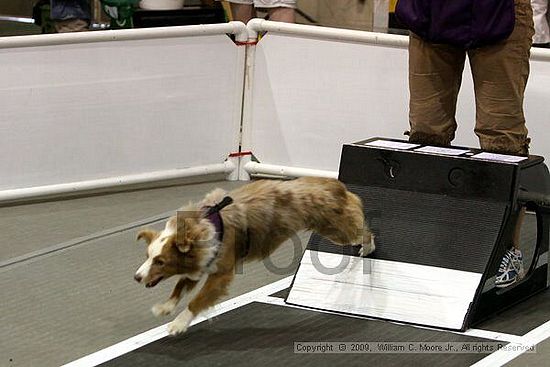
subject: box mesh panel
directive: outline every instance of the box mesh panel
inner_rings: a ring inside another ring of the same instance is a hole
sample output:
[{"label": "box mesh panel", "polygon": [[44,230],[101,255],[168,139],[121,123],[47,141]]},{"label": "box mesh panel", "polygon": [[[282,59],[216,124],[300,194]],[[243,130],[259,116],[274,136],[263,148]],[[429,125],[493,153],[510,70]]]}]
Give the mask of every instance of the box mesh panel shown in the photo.
[{"label": "box mesh panel", "polygon": [[[363,201],[367,220],[376,236],[376,249],[374,257],[380,259],[419,264],[480,273],[484,271],[498,237],[506,210],[506,203],[459,199],[447,196],[383,188],[348,185],[349,190],[360,196]],[[341,253],[350,253],[315,233],[309,241],[308,249]]]}]

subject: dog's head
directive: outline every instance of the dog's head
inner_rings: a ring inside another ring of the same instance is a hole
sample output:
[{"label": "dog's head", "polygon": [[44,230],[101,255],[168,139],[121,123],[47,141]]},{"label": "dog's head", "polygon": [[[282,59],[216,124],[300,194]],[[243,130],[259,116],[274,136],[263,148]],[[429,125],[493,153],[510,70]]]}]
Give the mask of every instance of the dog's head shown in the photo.
[{"label": "dog's head", "polygon": [[144,240],[147,244],[147,259],[139,268],[135,274],[134,278],[137,282],[142,283],[147,287],[154,287],[161,281],[177,274],[186,275],[191,278],[197,277],[204,271],[204,267],[214,255],[218,245],[215,238],[215,228],[207,219],[199,217],[188,217],[182,218],[178,216],[170,219],[166,224],[165,228],[160,232],[148,229],[140,231],[137,236],[137,240]]}]

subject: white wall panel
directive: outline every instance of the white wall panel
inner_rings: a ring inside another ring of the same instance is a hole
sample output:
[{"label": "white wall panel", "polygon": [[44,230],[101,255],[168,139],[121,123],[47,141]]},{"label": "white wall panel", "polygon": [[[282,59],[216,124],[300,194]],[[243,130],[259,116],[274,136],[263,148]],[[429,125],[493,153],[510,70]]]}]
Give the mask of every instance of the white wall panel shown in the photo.
[{"label": "white wall panel", "polygon": [[532,49],[531,72],[527,87],[524,107],[529,134],[532,140],[531,145],[531,153],[542,155],[547,159],[547,164],[550,165],[550,50]]},{"label": "white wall panel", "polygon": [[[323,40],[316,37],[293,35],[285,29],[284,33],[270,32],[257,45],[252,95],[252,108],[245,136],[245,147],[253,151],[261,163],[337,171],[342,144],[374,136],[405,138],[402,133],[408,129],[408,83],[407,79],[408,59],[406,45],[385,46],[380,44],[344,41],[331,34],[332,39]],[[546,128],[548,91],[550,72],[550,63],[546,61],[533,61],[531,79],[529,83],[526,100],[528,124],[533,140],[532,153],[545,155],[550,158],[550,148],[547,144],[549,135]],[[478,146],[478,141],[473,131],[475,120],[475,108],[472,79],[467,65],[459,98],[457,118],[459,125],[454,145]],[[403,36],[394,36],[396,40],[404,40]]]},{"label": "white wall panel", "polygon": [[0,190],[47,185],[222,163],[229,152],[237,150],[243,77],[244,49],[237,46],[224,34],[187,37],[127,40],[0,49]]}]

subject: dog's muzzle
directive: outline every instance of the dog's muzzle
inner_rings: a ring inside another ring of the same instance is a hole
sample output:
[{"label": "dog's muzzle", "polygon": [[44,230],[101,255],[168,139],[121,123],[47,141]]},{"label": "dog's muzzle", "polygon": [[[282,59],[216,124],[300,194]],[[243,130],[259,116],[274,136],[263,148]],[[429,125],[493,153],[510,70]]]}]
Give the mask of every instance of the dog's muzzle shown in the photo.
[{"label": "dog's muzzle", "polygon": [[161,276],[161,277],[155,279],[150,281],[151,282],[146,283],[146,288],[151,288],[156,286],[160,281],[164,279],[165,278]]}]

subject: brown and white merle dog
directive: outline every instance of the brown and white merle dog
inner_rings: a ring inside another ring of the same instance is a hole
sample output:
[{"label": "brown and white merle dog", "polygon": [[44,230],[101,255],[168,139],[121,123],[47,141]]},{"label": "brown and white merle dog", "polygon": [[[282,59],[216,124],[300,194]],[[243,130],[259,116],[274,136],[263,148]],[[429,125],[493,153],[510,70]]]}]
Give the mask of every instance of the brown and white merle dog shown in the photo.
[{"label": "brown and white merle dog", "polygon": [[305,177],[290,181],[263,180],[254,182],[227,193],[220,189],[213,190],[201,202],[183,207],[178,215],[170,218],[162,231],[142,230],[137,237],[147,242],[147,259],[136,272],[135,279],[147,287],[153,287],[161,281],[177,275],[178,281],[168,300],[151,308],[156,316],[171,314],[181,300],[184,309],[168,326],[169,333],[173,335],[186,331],[193,318],[206,309],[214,305],[225,294],[233,278],[236,264],[241,260],[247,261],[264,259],[285,241],[300,230],[313,230],[340,245],[362,245],[360,252],[364,257],[374,250],[373,236],[365,224],[362,202],[359,197],[348,191],[342,183],[335,179]]}]

